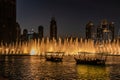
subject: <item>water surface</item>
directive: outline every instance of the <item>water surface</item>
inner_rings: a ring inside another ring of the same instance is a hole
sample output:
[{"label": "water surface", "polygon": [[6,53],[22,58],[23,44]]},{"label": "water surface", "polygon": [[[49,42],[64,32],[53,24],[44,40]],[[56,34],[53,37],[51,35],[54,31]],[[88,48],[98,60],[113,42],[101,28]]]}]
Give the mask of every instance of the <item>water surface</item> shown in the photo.
[{"label": "water surface", "polygon": [[44,57],[36,56],[4,56],[0,57],[0,77],[5,78],[9,80],[120,80],[120,58],[119,56],[109,57],[107,61],[106,66],[101,66],[83,65],[76,65],[76,64],[73,57],[71,56],[65,56],[63,60],[63,62],[56,63],[54,62],[50,62],[45,60]]}]

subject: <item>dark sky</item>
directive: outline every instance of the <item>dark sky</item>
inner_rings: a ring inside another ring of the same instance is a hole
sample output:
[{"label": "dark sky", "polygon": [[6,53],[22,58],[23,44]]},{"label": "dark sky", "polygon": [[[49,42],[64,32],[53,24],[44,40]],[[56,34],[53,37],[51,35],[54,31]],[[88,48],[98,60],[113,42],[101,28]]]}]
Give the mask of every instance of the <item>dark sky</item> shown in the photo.
[{"label": "dark sky", "polygon": [[39,25],[43,25],[44,27],[44,32],[45,36],[49,36],[49,29],[50,21],[52,16],[55,16],[56,18],[58,29],[58,35],[61,36],[71,35],[74,36],[83,36],[85,33],[85,26],[88,21],[92,20],[97,28],[98,24],[99,26],[102,19],[107,19],[110,23],[111,21],[115,22],[116,30],[117,31],[120,25],[120,0],[17,0],[17,20],[19,23],[22,29],[28,29],[29,31],[33,28],[37,33],[37,29]]}]

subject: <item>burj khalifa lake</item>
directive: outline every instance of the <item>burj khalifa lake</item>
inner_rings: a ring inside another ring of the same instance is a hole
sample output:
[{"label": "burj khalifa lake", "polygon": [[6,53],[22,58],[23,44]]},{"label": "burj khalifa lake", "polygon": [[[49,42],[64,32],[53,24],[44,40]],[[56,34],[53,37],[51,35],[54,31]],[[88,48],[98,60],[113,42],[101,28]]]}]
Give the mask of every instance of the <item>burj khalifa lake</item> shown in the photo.
[{"label": "burj khalifa lake", "polygon": [[1,43],[0,50],[0,80],[119,80],[120,78],[120,47],[119,43],[120,44],[119,40],[115,40],[111,42],[110,40],[99,42],[94,42],[94,40],[86,40],[81,38],[81,39],[75,38],[77,39],[67,39],[69,38],[63,39],[59,38],[58,40],[53,39],[53,40],[48,39],[50,38],[44,39],[44,38],[41,40],[32,40],[25,42],[18,42],[10,44],[5,44]]}]

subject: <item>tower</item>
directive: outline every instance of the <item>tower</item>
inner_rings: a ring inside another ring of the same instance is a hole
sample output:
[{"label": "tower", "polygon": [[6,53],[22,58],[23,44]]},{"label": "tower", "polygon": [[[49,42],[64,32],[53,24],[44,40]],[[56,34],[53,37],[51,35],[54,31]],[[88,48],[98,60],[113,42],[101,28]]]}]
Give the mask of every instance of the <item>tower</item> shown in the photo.
[{"label": "tower", "polygon": [[16,20],[16,0],[0,0],[0,43],[1,41],[10,43],[11,42],[16,41],[17,37],[17,33]]},{"label": "tower", "polygon": [[94,33],[95,29],[94,31],[94,25],[90,20],[86,25],[86,39],[94,39],[95,37],[95,31]]},{"label": "tower", "polygon": [[50,24],[50,39],[54,39],[52,38],[57,39],[57,26],[56,22],[55,17],[52,17]]}]

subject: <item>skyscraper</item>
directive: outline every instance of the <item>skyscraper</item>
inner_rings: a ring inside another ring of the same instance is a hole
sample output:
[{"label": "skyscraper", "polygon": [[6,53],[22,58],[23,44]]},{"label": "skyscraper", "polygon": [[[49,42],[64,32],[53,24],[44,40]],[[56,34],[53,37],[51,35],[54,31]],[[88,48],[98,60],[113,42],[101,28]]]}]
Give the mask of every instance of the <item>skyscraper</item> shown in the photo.
[{"label": "skyscraper", "polygon": [[23,30],[23,35],[21,35],[21,41],[28,41],[28,30],[26,29]]},{"label": "skyscraper", "polygon": [[98,27],[97,28],[97,40],[101,41],[102,40],[106,41],[107,40],[113,40],[114,38],[114,24],[112,23],[109,24],[107,20],[105,19],[101,21],[101,25]]},{"label": "skyscraper", "polygon": [[114,38],[115,33],[114,35],[115,31],[114,33],[115,27],[114,26],[114,22],[111,22],[109,25],[109,29],[111,33],[111,37],[112,41],[113,41],[115,37]]},{"label": "skyscraper", "polygon": [[17,39],[15,40],[19,41],[21,36],[21,29],[19,23],[16,23],[16,29],[17,27],[16,31],[17,29],[17,33],[16,36],[17,34]]},{"label": "skyscraper", "polygon": [[42,39],[43,37],[43,26],[39,26],[38,29],[38,35],[39,39]]},{"label": "skyscraper", "polygon": [[108,21],[105,19],[104,18],[101,22],[101,25],[102,29],[107,29],[108,27]]},{"label": "skyscraper", "polygon": [[102,19],[101,26],[103,32],[102,33],[102,40],[106,40],[104,41],[111,39],[111,31],[109,29],[109,24],[107,20],[105,18],[103,21]]},{"label": "skyscraper", "polygon": [[0,43],[1,41],[5,42],[9,42],[7,43],[11,42],[16,41],[17,37],[17,33],[16,20],[16,0],[0,0]]},{"label": "skyscraper", "polygon": [[50,24],[50,39],[54,39],[52,38],[57,39],[57,26],[56,22],[55,17],[52,17]]},{"label": "skyscraper", "polygon": [[97,29],[97,35],[96,36],[98,41],[102,41],[103,37],[103,30],[101,26],[98,26]]},{"label": "skyscraper", "polygon": [[95,31],[94,24],[90,21],[89,21],[86,26],[86,39],[94,39],[95,35]]}]

